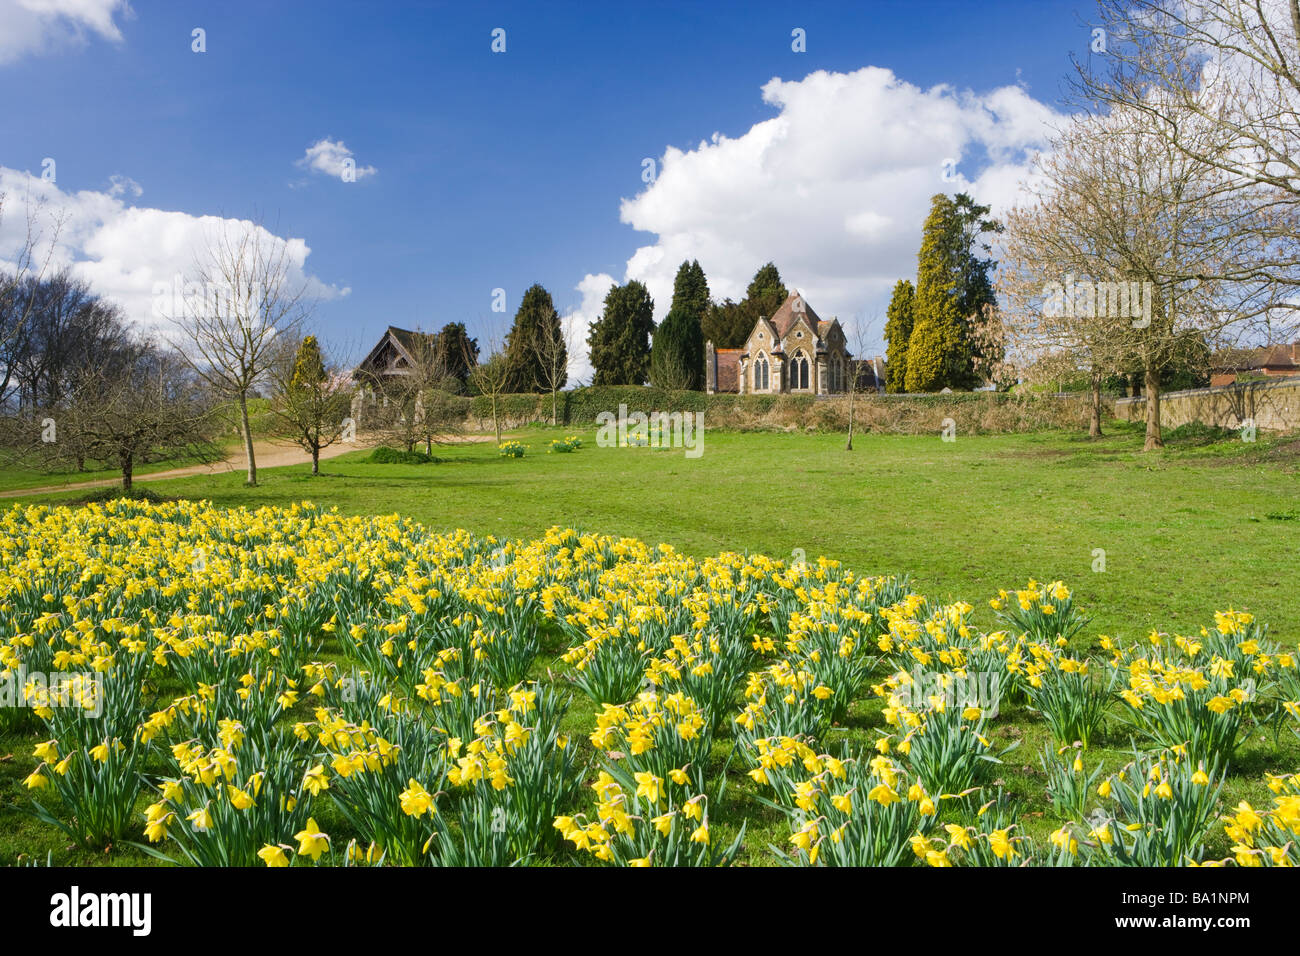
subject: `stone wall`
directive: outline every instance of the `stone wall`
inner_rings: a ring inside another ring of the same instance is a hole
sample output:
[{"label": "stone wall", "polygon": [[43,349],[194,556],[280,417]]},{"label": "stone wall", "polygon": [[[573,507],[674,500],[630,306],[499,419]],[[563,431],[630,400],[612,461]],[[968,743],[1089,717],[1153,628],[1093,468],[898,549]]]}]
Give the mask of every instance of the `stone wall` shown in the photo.
[{"label": "stone wall", "polygon": [[[1164,393],[1161,397],[1161,427],[1170,428],[1197,421],[1207,425],[1236,428],[1250,418],[1258,429],[1281,431],[1300,429],[1300,376],[1276,381],[1263,381]],[[1115,399],[1115,414],[1117,418],[1135,421],[1144,420],[1146,398],[1140,397]]]}]

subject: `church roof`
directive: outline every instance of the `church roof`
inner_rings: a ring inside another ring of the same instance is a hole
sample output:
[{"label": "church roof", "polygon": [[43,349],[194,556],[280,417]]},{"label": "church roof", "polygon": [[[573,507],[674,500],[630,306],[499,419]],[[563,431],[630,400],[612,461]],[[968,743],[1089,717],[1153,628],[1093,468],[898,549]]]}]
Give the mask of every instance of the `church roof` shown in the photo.
[{"label": "church roof", "polygon": [[802,295],[796,291],[790,294],[770,319],[771,323],[783,341],[801,315],[806,317],[811,328],[816,330],[819,337],[823,336],[822,325],[829,329],[829,323],[824,323],[810,306],[808,306]]},{"label": "church roof", "polygon": [[387,363],[381,362],[387,348],[391,346],[409,364],[414,364],[414,353],[420,336],[428,336],[429,334],[395,327],[390,325],[377,343],[357,367],[356,373],[383,374],[387,368]]}]

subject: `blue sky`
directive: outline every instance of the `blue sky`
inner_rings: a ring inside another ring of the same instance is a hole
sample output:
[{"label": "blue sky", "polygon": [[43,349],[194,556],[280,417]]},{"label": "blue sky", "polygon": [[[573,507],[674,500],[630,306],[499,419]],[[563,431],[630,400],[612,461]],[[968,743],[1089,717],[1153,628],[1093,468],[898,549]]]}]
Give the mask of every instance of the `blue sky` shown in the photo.
[{"label": "blue sky", "polygon": [[[525,287],[540,281],[579,324],[593,318],[609,280],[644,279],[664,311],[672,274],[683,255],[698,256],[716,292],[738,291],[762,262],[772,258],[819,312],[868,320],[883,308],[882,291],[912,265],[929,192],[967,187],[997,205],[1042,133],[1034,129],[1057,108],[1071,53],[1088,55],[1087,2],[629,3],[484,3],[180,2],[69,0],[76,17],[35,17],[13,0],[0,0],[9,39],[0,41],[0,170],[13,197],[25,172],[39,176],[47,156],[58,164],[49,197],[74,207],[64,254],[136,313],[145,278],[165,279],[183,224],[203,216],[260,219],[276,236],[300,238],[311,249],[302,268],[328,291],[316,314],[324,338],[363,352],[387,325],[435,327],[459,319],[481,336],[503,333]],[[322,139],[347,147],[364,174],[355,182],[296,164]],[[905,92],[862,72],[868,66],[890,70]],[[940,181],[939,163],[955,157],[960,181]],[[507,315],[491,312],[492,289],[506,289]],[[193,28],[206,30],[206,53],[191,52]],[[506,52],[492,53],[492,29],[506,30]],[[774,103],[763,88],[776,77],[787,87]],[[806,53],[791,50],[794,28],[806,30]],[[645,158],[655,159],[658,182],[642,182]],[[719,132],[731,145],[699,148]],[[12,200],[0,247],[15,225]],[[933,171],[933,185],[916,181],[919,168]]]}]

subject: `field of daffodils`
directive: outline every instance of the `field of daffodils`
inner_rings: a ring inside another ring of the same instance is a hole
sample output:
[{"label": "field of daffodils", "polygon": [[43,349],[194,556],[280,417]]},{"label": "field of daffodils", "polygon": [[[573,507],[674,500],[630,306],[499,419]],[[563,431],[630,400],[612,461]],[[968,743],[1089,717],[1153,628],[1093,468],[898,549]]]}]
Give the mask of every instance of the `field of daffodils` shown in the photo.
[{"label": "field of daffodils", "polygon": [[[930,602],[900,576],[863,577],[826,558],[800,565],[736,552],[700,560],[659,545],[556,528],[526,543],[433,532],[400,517],[349,517],[305,503],[284,509],[220,510],[203,503],[123,502],[75,508],[16,507],[0,515],[0,730],[26,741],[25,793],[10,795],[68,843],[99,851],[111,845],[196,866],[611,864],[622,866],[807,865],[1032,866],[1187,865],[1292,866],[1300,861],[1300,766],[1255,770],[1264,799],[1231,802],[1222,796],[1243,739],[1263,734],[1291,755],[1300,725],[1298,657],[1248,614],[1222,610],[1189,634],[1154,632],[1122,641],[1093,633],[1061,581],[1001,592],[983,607]],[[1022,805],[1000,785],[1007,746],[994,731],[1011,718],[1041,728],[1038,785],[1050,802],[1050,827],[1026,833]],[[1122,741],[1128,758],[1104,769],[1094,756],[1100,741]]]}]

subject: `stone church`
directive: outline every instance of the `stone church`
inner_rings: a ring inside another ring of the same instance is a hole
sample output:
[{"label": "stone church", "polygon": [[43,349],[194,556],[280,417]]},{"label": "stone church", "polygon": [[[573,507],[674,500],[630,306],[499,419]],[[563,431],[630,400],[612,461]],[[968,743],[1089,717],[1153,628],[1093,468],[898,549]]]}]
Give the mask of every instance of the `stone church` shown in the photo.
[{"label": "stone church", "polygon": [[[822,320],[796,291],[788,297],[770,318],[760,316],[742,348],[718,350],[711,341],[705,344],[706,391],[710,393],[830,395],[849,391],[849,374],[859,373],[859,385],[876,390],[877,375],[883,384],[883,369],[877,369],[875,361],[869,363],[854,362],[846,347],[846,339],[838,319]],[[870,371],[870,384],[863,380]]]}]

